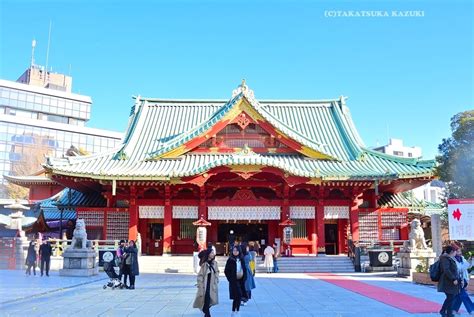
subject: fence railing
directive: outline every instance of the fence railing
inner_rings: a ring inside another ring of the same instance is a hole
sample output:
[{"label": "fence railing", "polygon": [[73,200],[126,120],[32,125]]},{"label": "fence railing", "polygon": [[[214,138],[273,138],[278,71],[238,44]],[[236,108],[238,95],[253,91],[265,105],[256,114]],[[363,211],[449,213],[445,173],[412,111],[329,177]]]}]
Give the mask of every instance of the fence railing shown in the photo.
[{"label": "fence railing", "polygon": [[[119,240],[90,240],[92,249],[98,252],[101,250],[106,250],[117,249],[119,245]],[[51,245],[53,250],[53,255],[57,256],[61,256],[65,249],[71,245],[72,240],[60,239],[48,239]]]}]

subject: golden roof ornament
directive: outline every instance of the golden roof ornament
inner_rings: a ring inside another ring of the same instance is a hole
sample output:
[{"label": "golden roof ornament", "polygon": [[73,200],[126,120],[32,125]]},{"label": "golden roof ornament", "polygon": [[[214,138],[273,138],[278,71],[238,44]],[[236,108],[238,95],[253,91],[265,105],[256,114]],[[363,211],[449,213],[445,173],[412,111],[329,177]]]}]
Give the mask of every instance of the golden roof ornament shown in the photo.
[{"label": "golden roof ornament", "polygon": [[232,98],[233,98],[239,94],[241,93],[248,98],[254,98],[254,94],[253,90],[249,89],[244,78],[242,81],[240,85],[235,89],[233,90],[232,94]]}]

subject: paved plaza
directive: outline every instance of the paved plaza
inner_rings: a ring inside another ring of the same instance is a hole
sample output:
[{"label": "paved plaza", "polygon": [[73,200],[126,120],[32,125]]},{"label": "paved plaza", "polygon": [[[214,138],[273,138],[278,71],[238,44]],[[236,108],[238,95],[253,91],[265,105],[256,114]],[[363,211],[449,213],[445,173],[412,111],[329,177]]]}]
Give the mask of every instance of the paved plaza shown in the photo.
[{"label": "paved plaza", "polygon": [[[101,288],[108,279],[102,271],[99,276],[88,278],[60,277],[57,272],[51,272],[51,277],[27,277],[20,271],[4,271],[0,272],[0,316],[169,316],[202,316],[199,310],[192,308],[196,288],[194,275],[172,274],[142,274],[137,278],[135,290],[114,290]],[[241,308],[240,316],[290,316],[294,317],[319,316],[439,316],[435,313],[424,313],[412,314],[402,310],[312,276],[301,273],[291,274],[259,274],[256,279],[257,287],[252,294],[252,298],[247,305]],[[354,279],[385,290],[399,292],[409,296],[414,300],[427,300],[433,303],[433,309],[444,300],[444,295],[436,292],[434,287],[413,284],[409,280],[395,277],[388,273],[379,274],[355,273],[338,275],[337,277]],[[231,316],[231,302],[228,298],[228,282],[221,276],[219,290],[220,303],[211,309],[212,316]]]}]

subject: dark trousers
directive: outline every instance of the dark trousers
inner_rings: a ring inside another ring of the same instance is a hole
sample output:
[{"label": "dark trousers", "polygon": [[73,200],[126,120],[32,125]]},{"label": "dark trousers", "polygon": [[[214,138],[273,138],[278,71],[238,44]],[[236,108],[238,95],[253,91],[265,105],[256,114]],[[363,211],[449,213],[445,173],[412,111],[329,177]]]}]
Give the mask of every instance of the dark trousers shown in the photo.
[{"label": "dark trousers", "polygon": [[243,288],[242,287],[242,283],[243,279],[239,280],[236,280],[236,284],[234,285],[233,286],[233,290],[232,294],[233,296],[232,311],[239,311],[242,299],[242,292]]},{"label": "dark trousers", "polygon": [[440,311],[441,314],[452,317],[453,315],[452,310],[454,298],[455,298],[456,294],[451,294],[445,293],[446,297],[446,298]]},{"label": "dark trousers", "polygon": [[232,305],[232,311],[239,311],[241,302],[241,300],[239,297],[238,299],[234,299]]},{"label": "dark trousers", "polygon": [[273,269],[273,273],[278,273],[279,269],[278,266],[278,261],[276,257],[274,257],[273,260],[273,265],[274,263]]},{"label": "dark trousers", "polygon": [[129,265],[124,265],[123,268],[124,268],[123,272],[124,278],[124,284],[127,285],[127,277],[129,278],[130,282],[130,286],[134,286],[135,284],[135,275],[131,273],[131,266]]},{"label": "dark trousers", "polygon": [[467,284],[463,284],[466,286],[462,288],[461,288],[459,294],[454,297],[452,309],[455,311],[459,311],[460,307],[463,302],[466,309],[470,314],[474,309],[474,305],[466,291]]},{"label": "dark trousers", "polygon": [[46,257],[48,258],[41,258],[41,263],[40,270],[42,276],[44,271],[44,269],[47,276],[49,276],[50,264],[50,257]]},{"label": "dark trousers", "polygon": [[31,275],[31,268],[33,268],[33,274],[36,275],[36,262],[32,263],[27,264],[26,274],[29,275]]},{"label": "dark trousers", "polygon": [[205,317],[210,317],[210,287],[211,277],[211,273],[208,274],[208,275],[206,288],[204,301],[203,312]]}]

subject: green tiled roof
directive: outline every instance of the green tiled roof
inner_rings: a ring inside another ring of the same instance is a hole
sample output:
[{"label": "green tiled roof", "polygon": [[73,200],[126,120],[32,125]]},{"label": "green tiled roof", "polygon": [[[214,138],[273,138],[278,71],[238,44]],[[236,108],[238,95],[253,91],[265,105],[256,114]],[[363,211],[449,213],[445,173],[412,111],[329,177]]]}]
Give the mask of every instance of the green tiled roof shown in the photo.
[{"label": "green tiled roof", "polygon": [[[171,178],[195,175],[219,166],[248,164],[277,167],[295,176],[314,177],[330,180],[349,180],[409,178],[431,176],[436,162],[396,157],[367,149],[362,142],[343,99],[316,101],[258,101],[245,92],[241,92],[227,102],[222,100],[198,101],[137,98],[129,120],[129,125],[122,144],[119,148],[103,153],[88,156],[70,157],[62,159],[48,158],[45,168],[53,173],[99,179],[154,180],[167,180]],[[228,154],[184,154],[177,158],[160,159],[156,157],[180,146],[195,137],[204,133],[228,113],[237,102],[245,97],[250,105],[266,120],[278,130],[305,146],[334,159],[330,160],[314,159],[299,155],[249,154],[251,155]]]},{"label": "green tiled roof", "polygon": [[410,212],[414,212],[423,213],[429,215],[436,213],[440,213],[445,209],[441,204],[420,200],[414,197],[410,197],[403,193],[395,194],[390,194],[386,193],[378,200],[378,204],[380,207],[403,208],[408,208]]}]

